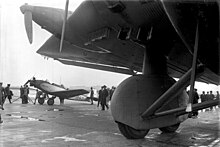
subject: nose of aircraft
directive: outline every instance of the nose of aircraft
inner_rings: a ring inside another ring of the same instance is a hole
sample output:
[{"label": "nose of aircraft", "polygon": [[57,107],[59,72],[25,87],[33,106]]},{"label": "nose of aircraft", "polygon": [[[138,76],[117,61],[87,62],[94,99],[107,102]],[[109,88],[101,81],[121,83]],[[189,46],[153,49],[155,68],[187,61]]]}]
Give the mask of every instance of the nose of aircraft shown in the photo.
[{"label": "nose of aircraft", "polygon": [[20,7],[20,9],[23,14],[27,11],[32,11],[33,7],[34,6],[31,6],[26,3]]}]

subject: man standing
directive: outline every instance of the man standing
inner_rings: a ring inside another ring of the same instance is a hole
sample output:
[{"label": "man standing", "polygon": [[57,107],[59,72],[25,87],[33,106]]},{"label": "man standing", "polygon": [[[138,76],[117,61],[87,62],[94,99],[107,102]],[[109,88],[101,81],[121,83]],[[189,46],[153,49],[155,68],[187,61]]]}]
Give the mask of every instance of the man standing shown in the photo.
[{"label": "man standing", "polygon": [[[215,100],[214,99],[215,97],[213,93],[212,92],[211,90],[209,96],[209,101]],[[213,106],[212,107],[211,105],[210,110],[213,110]]]},{"label": "man standing", "polygon": [[99,91],[98,100],[97,108],[98,106],[99,108],[99,105],[101,102],[102,93],[103,89],[103,85]]},{"label": "man standing", "polygon": [[[220,100],[220,98],[219,91],[216,91],[216,98],[214,99]],[[219,109],[220,107],[220,102],[218,105]]]},{"label": "man standing", "polygon": [[[3,106],[4,96],[4,87],[3,89],[2,84],[4,83],[0,82],[0,109],[4,110]],[[0,116],[0,124],[3,122],[1,118],[1,113]]]},{"label": "man standing", "polygon": [[110,102],[112,97],[112,96],[115,90],[115,87],[113,85],[112,87],[109,94],[110,94]]},{"label": "man standing", "polygon": [[8,98],[10,105],[12,102],[11,101],[12,97],[12,93],[10,89],[10,84],[7,84],[7,87],[5,89],[5,99]]},{"label": "man standing", "polygon": [[43,93],[41,93],[43,92],[37,89],[36,92],[36,96],[34,102],[34,106],[36,104],[36,100],[38,100]]},{"label": "man standing", "polygon": [[102,110],[105,110],[105,106],[107,109],[109,108],[106,102],[106,99],[108,95],[108,92],[105,85],[104,84],[101,96],[101,102]]},{"label": "man standing", "polygon": [[201,102],[205,102],[206,100],[206,95],[204,90],[200,96]]},{"label": "man standing", "polygon": [[25,85],[24,90],[24,95],[23,93],[24,97],[24,104],[27,104],[28,102],[28,98],[29,90],[28,85]]},{"label": "man standing", "polygon": [[91,87],[90,97],[91,101],[91,105],[93,105],[93,101],[94,93],[93,87]]},{"label": "man standing", "polygon": [[[193,96],[192,94],[193,100],[193,104],[197,104],[198,102],[199,96],[197,92],[197,89],[194,89]],[[194,111],[192,115],[196,118],[198,115],[198,111]]]}]

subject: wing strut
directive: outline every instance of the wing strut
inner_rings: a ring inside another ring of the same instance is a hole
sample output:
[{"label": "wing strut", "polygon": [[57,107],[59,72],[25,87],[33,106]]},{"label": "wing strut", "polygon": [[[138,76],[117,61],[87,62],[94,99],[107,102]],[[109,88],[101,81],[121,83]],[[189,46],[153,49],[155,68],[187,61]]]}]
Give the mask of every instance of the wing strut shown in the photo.
[{"label": "wing strut", "polygon": [[164,106],[171,101],[182,91],[190,84],[191,85],[190,90],[190,98],[189,102],[187,106],[186,112],[192,112],[192,97],[194,89],[194,85],[196,77],[201,76],[204,70],[204,66],[202,65],[197,66],[197,59],[198,45],[199,35],[198,24],[197,24],[195,41],[193,59],[192,68],[187,72],[172,86],[163,94],[143,113],[141,114],[142,118],[148,118],[156,112],[159,112],[163,107]]},{"label": "wing strut", "polygon": [[[186,87],[190,84],[190,77],[192,73],[192,68],[191,68],[174,84],[163,94],[143,113],[142,113],[141,117],[145,119],[146,118],[150,117],[152,115],[158,110],[162,109],[164,105],[168,104],[166,103],[172,101],[176,96],[182,92],[185,88]],[[201,76],[204,70],[204,66],[203,65],[199,65],[197,68],[196,77],[197,78]]]},{"label": "wing strut", "polygon": [[60,53],[62,50],[63,42],[65,33],[65,29],[67,18],[68,10],[69,0],[66,0],[65,11],[63,23],[62,30],[61,38],[60,47]]},{"label": "wing strut", "polygon": [[193,57],[192,70],[190,82],[190,89],[189,98],[189,102],[186,109],[186,112],[192,112],[192,108],[193,96],[194,91],[195,79],[196,72],[197,58],[198,46],[199,36],[199,32],[198,27],[199,29],[199,23],[197,23],[196,34],[195,41],[194,50]]}]

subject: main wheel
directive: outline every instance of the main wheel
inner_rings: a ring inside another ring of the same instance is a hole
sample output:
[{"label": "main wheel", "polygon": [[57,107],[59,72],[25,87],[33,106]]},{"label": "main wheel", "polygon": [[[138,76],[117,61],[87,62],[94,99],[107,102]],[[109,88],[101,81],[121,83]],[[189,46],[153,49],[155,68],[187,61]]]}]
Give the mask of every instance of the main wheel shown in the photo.
[{"label": "main wheel", "polygon": [[42,105],[43,105],[45,100],[43,99],[45,98],[39,98],[38,101],[39,104]]},{"label": "main wheel", "polygon": [[161,128],[158,128],[164,133],[171,133],[175,132],[178,128],[180,124],[180,123],[170,126]]},{"label": "main wheel", "polygon": [[47,102],[48,105],[53,105],[54,103],[54,99],[53,98],[49,98]]},{"label": "main wheel", "polygon": [[118,126],[119,129],[122,134],[128,139],[141,139],[145,137],[149,131],[150,130],[137,130],[129,126],[119,122],[117,122]]}]

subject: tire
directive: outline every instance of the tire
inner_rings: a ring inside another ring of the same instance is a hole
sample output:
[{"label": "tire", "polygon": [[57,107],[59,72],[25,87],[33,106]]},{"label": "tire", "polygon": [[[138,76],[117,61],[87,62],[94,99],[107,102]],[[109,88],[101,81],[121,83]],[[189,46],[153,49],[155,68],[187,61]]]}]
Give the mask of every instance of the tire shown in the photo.
[{"label": "tire", "polygon": [[178,128],[180,124],[180,123],[170,126],[161,128],[158,128],[164,133],[174,133]]},{"label": "tire", "polygon": [[42,105],[43,105],[45,100],[43,99],[45,98],[39,98],[38,101],[39,104]]},{"label": "tire", "polygon": [[149,131],[150,130],[137,130],[129,126],[119,122],[117,122],[118,126],[119,129],[122,134],[128,139],[141,139],[145,137]]},{"label": "tire", "polygon": [[51,98],[47,100],[47,104],[49,105],[53,105],[54,104],[54,100],[55,99]]}]

